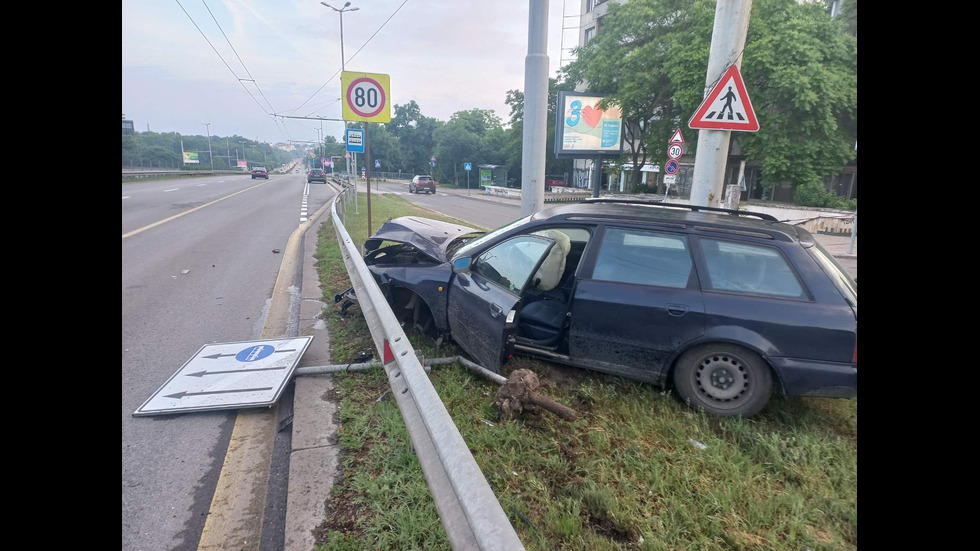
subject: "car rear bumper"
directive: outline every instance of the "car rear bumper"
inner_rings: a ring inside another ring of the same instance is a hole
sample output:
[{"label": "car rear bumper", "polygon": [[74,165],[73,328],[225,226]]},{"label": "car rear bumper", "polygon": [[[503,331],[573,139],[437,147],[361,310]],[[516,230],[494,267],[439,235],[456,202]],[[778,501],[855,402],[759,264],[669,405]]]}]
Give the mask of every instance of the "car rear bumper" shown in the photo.
[{"label": "car rear bumper", "polygon": [[786,395],[797,396],[812,396],[846,398],[853,398],[857,396],[857,365],[852,363],[826,362],[788,358],[769,358],[777,373]]}]

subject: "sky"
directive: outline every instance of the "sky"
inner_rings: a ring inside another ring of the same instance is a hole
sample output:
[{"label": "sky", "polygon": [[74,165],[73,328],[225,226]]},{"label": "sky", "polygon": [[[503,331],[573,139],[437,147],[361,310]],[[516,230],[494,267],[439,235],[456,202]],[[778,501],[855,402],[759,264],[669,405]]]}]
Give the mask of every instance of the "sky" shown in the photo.
[{"label": "sky", "polygon": [[[177,132],[184,135],[239,136],[268,143],[315,141],[321,136],[332,135],[342,142],[344,123],[286,117],[317,117],[341,119],[341,15],[316,0],[122,0],[122,114],[140,132]],[[389,74],[391,108],[415,100],[423,114],[446,122],[457,110],[492,109],[506,125],[511,111],[505,102],[508,89],[523,90],[528,41],[529,0],[353,0],[343,15],[343,48],[346,71]],[[555,78],[562,58],[568,58],[577,41],[577,28],[563,31],[561,26],[576,27],[580,9],[578,0],[548,0],[548,37],[549,77]],[[344,1],[327,3],[340,9]]]}]

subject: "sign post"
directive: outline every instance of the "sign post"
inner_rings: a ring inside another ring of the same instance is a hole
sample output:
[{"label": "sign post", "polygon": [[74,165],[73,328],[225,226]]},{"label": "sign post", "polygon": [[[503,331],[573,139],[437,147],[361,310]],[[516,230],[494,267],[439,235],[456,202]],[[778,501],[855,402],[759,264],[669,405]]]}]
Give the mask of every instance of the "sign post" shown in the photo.
[{"label": "sign post", "polygon": [[346,71],[342,71],[343,120],[348,121],[358,121],[365,122],[364,135],[364,145],[366,157],[365,172],[368,211],[367,218],[367,234],[371,236],[371,204],[370,171],[371,163],[369,133],[370,122],[389,123],[391,119],[390,112],[390,77],[386,74],[366,73]]},{"label": "sign post", "polygon": [[679,167],[677,159],[683,154],[683,144],[685,143],[680,129],[676,129],[672,136],[668,142],[668,155],[669,159],[667,163],[666,173],[663,177],[663,181],[665,185],[665,190],[664,201],[667,200],[670,185],[676,183],[676,173]]},{"label": "sign post", "polygon": [[469,178],[472,167],[472,163],[468,162],[464,163],[464,170],[466,171],[467,175],[467,194],[470,195],[470,187]]}]

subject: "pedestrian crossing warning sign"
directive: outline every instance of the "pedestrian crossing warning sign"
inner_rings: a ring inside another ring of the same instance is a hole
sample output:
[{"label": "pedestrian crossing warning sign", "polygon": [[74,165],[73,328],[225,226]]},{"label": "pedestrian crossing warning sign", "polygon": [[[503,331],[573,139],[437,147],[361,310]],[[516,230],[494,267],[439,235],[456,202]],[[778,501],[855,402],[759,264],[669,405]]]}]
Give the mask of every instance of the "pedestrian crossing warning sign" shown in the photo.
[{"label": "pedestrian crossing warning sign", "polygon": [[707,96],[689,121],[689,127],[693,129],[704,129],[742,131],[754,132],[759,130],[759,124],[737,65],[733,64],[727,68],[717,84]]}]

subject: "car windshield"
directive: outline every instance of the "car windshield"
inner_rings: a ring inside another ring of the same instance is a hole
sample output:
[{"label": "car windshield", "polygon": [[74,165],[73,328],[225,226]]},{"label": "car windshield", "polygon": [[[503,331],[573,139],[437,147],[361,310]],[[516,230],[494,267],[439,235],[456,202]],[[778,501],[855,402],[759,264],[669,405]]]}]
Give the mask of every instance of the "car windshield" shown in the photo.
[{"label": "car windshield", "polygon": [[469,256],[470,252],[478,247],[482,244],[487,242],[504,233],[514,228],[522,225],[529,221],[532,215],[529,215],[518,219],[506,225],[496,229],[477,238],[467,241],[464,246],[460,247],[455,253],[449,252],[454,260],[459,257]]},{"label": "car windshield", "polygon": [[254,167],[254,169],[252,170],[259,171],[263,171],[267,170],[263,167]]}]

